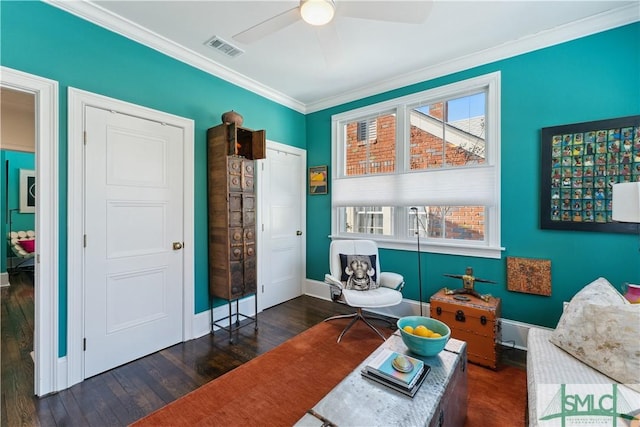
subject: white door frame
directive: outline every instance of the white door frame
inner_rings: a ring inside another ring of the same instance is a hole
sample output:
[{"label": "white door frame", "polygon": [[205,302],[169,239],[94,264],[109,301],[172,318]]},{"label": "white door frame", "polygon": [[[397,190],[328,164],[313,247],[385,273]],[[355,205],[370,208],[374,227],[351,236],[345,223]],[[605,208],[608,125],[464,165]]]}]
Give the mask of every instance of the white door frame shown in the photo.
[{"label": "white door frame", "polygon": [[70,87],[68,91],[68,263],[68,295],[67,356],[67,388],[84,380],[84,361],[82,343],[84,336],[84,256],[83,251],[84,217],[84,136],[84,107],[89,106],[110,110],[175,126],[183,129],[184,164],[183,215],[184,219],[183,230],[184,239],[183,254],[183,342],[193,338],[194,313],[195,309],[194,280],[194,121],[192,120]]},{"label": "white door frame", "polygon": [[58,173],[58,82],[5,67],[0,67],[0,85],[11,89],[34,94],[35,98],[36,125],[35,158],[37,190],[36,197],[36,219],[35,228],[37,239],[37,250],[34,277],[34,393],[39,397],[58,390],[57,380],[58,370],[58,302],[59,279],[58,273],[59,231],[58,216],[59,212]]},{"label": "white door frame", "polygon": [[[258,256],[258,288],[257,292],[258,300],[258,312],[263,310],[259,296],[261,292],[261,287],[264,283],[265,270],[269,266],[265,266],[261,261],[260,253],[267,253],[270,249],[270,243],[263,237],[264,227],[263,204],[268,197],[267,190],[264,186],[264,172],[260,166],[257,172],[257,206],[259,207],[257,211],[257,226],[259,230],[257,234]],[[266,142],[267,154],[269,149],[275,150],[300,156],[302,163],[301,176],[296,178],[300,181],[303,194],[306,194],[306,188],[307,154],[306,150],[273,141],[267,140]],[[301,256],[303,260],[300,281],[302,290],[306,279],[306,196],[300,200],[301,227],[303,243],[301,246]]]}]

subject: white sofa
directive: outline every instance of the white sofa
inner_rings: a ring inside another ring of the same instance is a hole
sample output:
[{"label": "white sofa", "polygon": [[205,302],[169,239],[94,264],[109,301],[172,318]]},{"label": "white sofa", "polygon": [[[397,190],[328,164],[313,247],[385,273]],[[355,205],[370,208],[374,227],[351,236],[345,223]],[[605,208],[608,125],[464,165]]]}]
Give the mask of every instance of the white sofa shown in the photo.
[{"label": "white sofa", "polygon": [[[614,380],[585,364],[549,341],[553,331],[549,329],[535,328],[529,329],[527,341],[527,372],[528,394],[528,418],[530,427],[550,425],[560,425],[559,417],[548,421],[543,421],[539,419],[552,413],[557,413],[557,405],[553,393],[560,390],[560,384],[585,385],[584,389],[591,389],[588,384],[614,384]],[[618,386],[618,395],[623,397],[629,405],[631,413],[640,416],[640,393],[616,382]],[[619,409],[622,409],[623,402],[619,402]],[[628,425],[619,420],[621,425]],[[607,425],[612,425],[610,421]]]}]

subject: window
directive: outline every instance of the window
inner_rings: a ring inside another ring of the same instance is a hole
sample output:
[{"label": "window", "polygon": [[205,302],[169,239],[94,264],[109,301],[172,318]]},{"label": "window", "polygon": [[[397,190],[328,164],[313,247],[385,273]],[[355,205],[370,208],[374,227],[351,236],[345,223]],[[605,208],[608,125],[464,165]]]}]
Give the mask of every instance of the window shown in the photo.
[{"label": "window", "polygon": [[358,109],[333,116],[332,219],[332,234],[336,237],[358,237],[375,239],[382,248],[414,249],[418,234],[423,248],[433,252],[499,258],[501,254],[499,211],[500,183],[499,179],[500,123],[499,112],[500,74],[494,73]]}]

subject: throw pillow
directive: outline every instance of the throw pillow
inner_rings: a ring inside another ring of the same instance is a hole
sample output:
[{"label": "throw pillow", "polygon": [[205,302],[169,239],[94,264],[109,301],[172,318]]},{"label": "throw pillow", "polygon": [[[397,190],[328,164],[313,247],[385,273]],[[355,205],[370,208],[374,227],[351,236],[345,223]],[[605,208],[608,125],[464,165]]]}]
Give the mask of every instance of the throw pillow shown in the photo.
[{"label": "throw pillow", "polygon": [[376,266],[376,255],[354,255],[340,254],[342,276],[341,279],[346,289],[363,290],[373,289],[378,288]]},{"label": "throw pillow", "polygon": [[22,240],[18,241],[18,243],[26,252],[30,253],[34,252],[35,248],[35,241],[32,239],[24,239],[26,240]]},{"label": "throw pillow", "polygon": [[584,363],[615,380],[636,390],[640,391],[640,333],[640,306],[632,305],[604,278],[600,278],[585,287],[574,296],[564,311],[550,339],[551,342]]}]

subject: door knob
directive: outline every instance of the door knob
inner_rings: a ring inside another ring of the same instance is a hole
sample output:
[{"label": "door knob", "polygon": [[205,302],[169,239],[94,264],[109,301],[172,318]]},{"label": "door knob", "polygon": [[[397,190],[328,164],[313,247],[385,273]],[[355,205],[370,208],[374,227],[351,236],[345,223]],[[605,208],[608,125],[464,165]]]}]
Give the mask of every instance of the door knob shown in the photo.
[{"label": "door knob", "polygon": [[302,235],[302,231],[298,230],[296,232],[297,237],[298,236]]},{"label": "door knob", "polygon": [[183,244],[180,242],[173,242],[173,250],[179,250],[183,248]]}]

